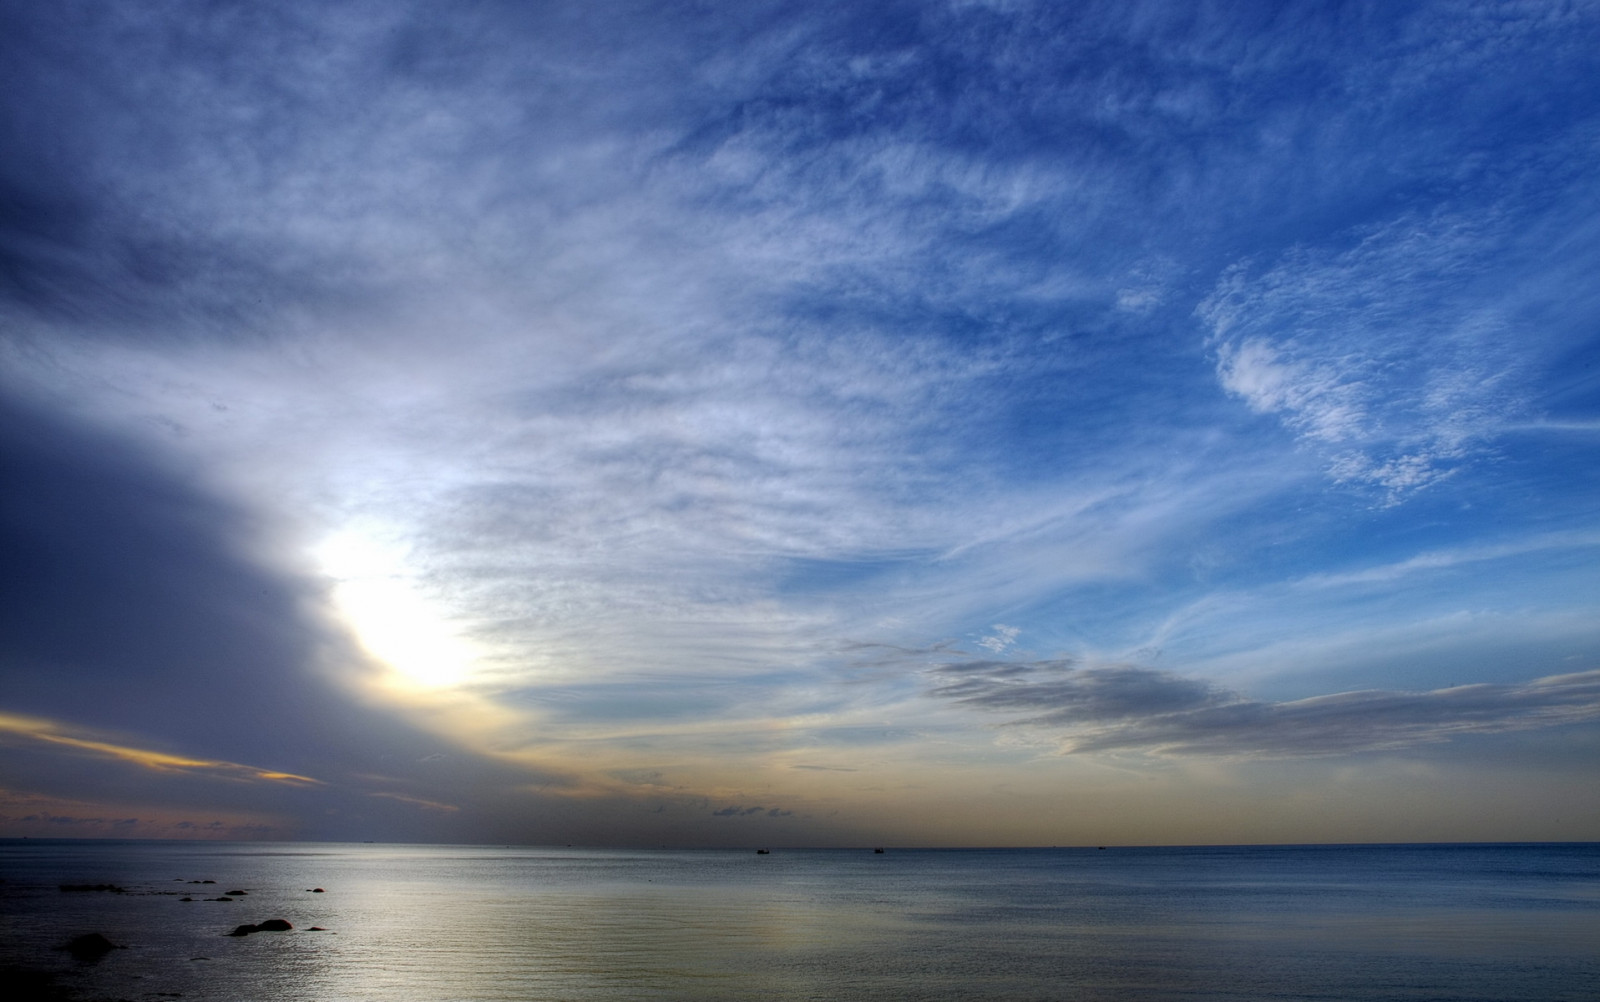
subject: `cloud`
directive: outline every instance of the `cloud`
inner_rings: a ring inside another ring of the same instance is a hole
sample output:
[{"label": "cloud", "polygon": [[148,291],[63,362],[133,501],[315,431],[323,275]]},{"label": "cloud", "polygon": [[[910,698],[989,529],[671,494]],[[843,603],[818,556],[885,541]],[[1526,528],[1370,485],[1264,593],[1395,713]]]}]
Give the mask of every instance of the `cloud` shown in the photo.
[{"label": "cloud", "polygon": [[775,818],[792,816],[792,811],[775,807],[769,808],[762,806],[729,806],[710,812],[713,817],[745,817],[758,815]]},{"label": "cloud", "polygon": [[1349,250],[1296,250],[1261,274],[1239,265],[1226,275],[1197,311],[1210,328],[1220,384],[1258,413],[1274,415],[1295,435],[1324,456],[1334,480],[1378,488],[1389,501],[1400,500],[1451,475],[1528,408],[1524,350],[1510,347],[1517,342],[1506,304],[1470,287],[1509,236],[1476,220],[1407,218],[1372,228]]},{"label": "cloud", "polygon": [[[254,559],[261,540],[247,515],[209,495],[140,445],[45,413],[14,398],[0,401],[0,472],[0,541],[10,571],[0,586],[0,668],[4,674],[7,711],[112,732],[182,735],[188,748],[229,749],[226,755],[193,757],[285,764],[280,771],[310,773],[327,762],[325,741],[342,731],[374,737],[390,726],[363,712],[345,717],[351,698],[339,695],[322,673],[330,658],[359,659],[330,625],[316,618],[316,587]],[[62,673],[75,680],[66,688],[54,682]]]},{"label": "cloud", "polygon": [[1418,575],[1484,562],[1499,561],[1550,551],[1570,552],[1600,546],[1600,533],[1588,530],[1576,530],[1567,532],[1541,534],[1512,541],[1422,553],[1402,561],[1343,572],[1313,574],[1293,583],[1295,587],[1314,589],[1380,584]]},{"label": "cloud", "polygon": [[142,804],[135,807],[126,802],[90,803],[57,796],[45,796],[0,788],[0,826],[12,836],[43,836],[168,838],[271,839],[292,836],[293,828],[276,822],[253,810],[220,811],[212,810],[198,816],[208,820],[194,820],[198,812]]},{"label": "cloud", "polygon": [[1013,644],[1020,632],[1020,628],[998,624],[994,624],[993,628],[995,632],[980,639],[978,645],[996,655],[1000,654]]},{"label": "cloud", "polygon": [[425,799],[404,794],[377,791],[368,794],[367,796],[385,798],[421,807],[428,810],[451,813],[461,810],[459,806]]},{"label": "cloud", "polygon": [[[1374,568],[1373,588],[1427,571],[1377,547],[1422,531],[1373,512],[1419,494],[1461,506],[1417,544],[1468,573],[1489,520],[1539,517],[1552,540],[1593,513],[1569,463],[1546,466],[1540,494],[1485,491],[1503,428],[1590,428],[1581,388],[1546,422],[1550,361],[1593,331],[1592,61],[1578,15],[1519,8],[1388,7],[1353,21],[1329,6],[1272,19],[1253,9],[1146,4],[733,5],[709,14],[666,5],[335,3],[258,10],[176,0],[155,11],[68,1],[7,11],[0,37],[0,357],[4,516],[0,672],[7,712],[54,722],[74,740],[319,778],[318,800],[273,800],[311,818],[339,791],[371,818],[449,815],[455,831],[534,831],[556,790],[588,795],[592,819],[625,816],[637,799],[732,789],[718,762],[765,763],[816,789],[856,779],[825,763],[861,749],[930,747],[918,686],[893,660],[848,663],[847,637],[904,653],[956,636],[994,664],[1029,646],[1097,652],[1059,680],[988,692],[982,671],[946,680],[936,727],[971,727],[963,707],[1048,716],[1063,729],[1233,708],[1244,697],[1174,677],[1092,674],[1146,646],[1273,655],[1280,640],[1327,646],[1327,589],[1350,564]],[[202,783],[83,746],[18,739],[34,781],[112,785],[69,771],[94,753],[118,776]],[[1366,636],[1417,607],[1350,603],[1338,625]],[[1218,608],[1278,590],[1303,593],[1280,621]],[[388,689],[384,655],[421,665]],[[332,557],[341,549],[376,555],[354,571]]]},{"label": "cloud", "polygon": [[1322,369],[1307,362],[1287,359],[1282,349],[1262,340],[1248,340],[1219,348],[1218,373],[1224,389],[1242,398],[1257,413],[1287,412],[1285,420],[1298,431],[1317,441],[1336,443],[1358,436],[1366,415],[1359,394],[1360,382],[1355,376]]},{"label": "cloud", "polygon": [[1415,692],[1372,690],[1339,693],[1283,702],[1258,701],[1208,683],[1169,672],[1134,666],[1077,667],[1069,660],[1031,662],[972,661],[941,665],[927,670],[933,696],[989,711],[1023,714],[1011,723],[1057,732],[1066,753],[1135,750],[1164,755],[1303,757],[1399,750],[1467,735],[1530,730],[1600,720],[1600,671],[1551,676],[1517,684],[1478,684]]},{"label": "cloud", "polygon": [[260,557],[264,529],[235,508],[185,480],[167,463],[123,436],[87,428],[15,399],[0,398],[0,552],[9,571],[0,581],[0,731],[7,737],[11,786],[107,803],[138,790],[167,812],[198,803],[261,812],[280,811],[279,826],[291,830],[290,816],[334,834],[339,822],[317,818],[327,804],[363,791],[373,773],[397,774],[403,785],[390,793],[436,803],[448,802],[468,774],[480,790],[511,789],[540,778],[558,792],[570,782],[533,763],[500,760],[425,730],[387,708],[379,709],[356,684],[375,669],[322,613],[322,587]]},{"label": "cloud", "polygon": [[60,723],[0,713],[0,734],[18,735],[36,741],[129,762],[155,772],[192,771],[228,778],[294,784],[318,784],[318,779],[222,761],[200,759],[130,746],[68,733]]},{"label": "cloud", "polygon": [[[57,287],[48,323],[16,366],[61,408],[158,440],[161,450],[203,456],[210,485],[306,541],[369,531],[402,557],[404,583],[448,624],[488,647],[477,681],[509,691],[607,675],[755,674],[891,621],[898,636],[941,635],[994,620],[994,607],[1145,568],[1175,517],[1201,522],[1276,487],[1211,451],[1169,380],[1189,364],[1111,365],[1130,287],[1146,317],[1183,282],[1184,265],[1101,238],[1133,206],[1189,201],[1178,158],[1154,139],[1176,122],[1194,130],[1230,115],[1212,80],[1142,79],[1105,60],[1097,39],[1132,34],[1139,46],[1188,31],[1172,19],[1031,12],[1015,23],[983,11],[754,13],[708,23],[604,11],[509,18],[485,7],[444,18],[418,7],[262,14],[238,40],[239,16],[196,7],[161,19],[87,19],[70,53],[106,50],[110,64],[82,61],[84,79],[139,80],[143,100],[106,109],[76,77],[56,95],[80,153],[53,176],[99,225],[68,241],[105,288]],[[128,337],[115,319],[129,297],[186,335]],[[104,262],[138,257],[122,245],[162,248],[162,281],[137,281]],[[129,155],[132,133],[164,136],[159,165]],[[629,48],[627,59],[575,59],[597,37]],[[1207,25],[1203,45],[1238,50],[1226,25]],[[184,74],[156,72],[161,52],[183,53]],[[1105,128],[1130,142],[1084,143]],[[942,88],[949,73],[971,81],[956,94]]]},{"label": "cloud", "polygon": [[1389,503],[1400,501],[1494,455],[1496,439],[1508,432],[1537,426],[1538,375],[1569,349],[1593,307],[1578,303],[1562,308],[1559,278],[1572,268],[1571,258],[1551,255],[1548,240],[1591,247],[1597,238],[1591,227],[1568,228],[1560,238],[1533,232],[1557,225],[1540,208],[1550,199],[1588,205],[1593,197],[1563,162],[1586,155],[1582,137],[1556,133],[1523,157],[1544,157],[1555,166],[1537,189],[1505,191],[1472,168],[1459,196],[1426,212],[1408,210],[1380,222],[1364,223],[1320,244],[1294,246],[1268,265],[1246,260],[1226,270],[1194,312],[1206,325],[1219,385],[1258,414],[1270,415],[1324,460],[1329,476],[1341,483],[1376,489]]}]

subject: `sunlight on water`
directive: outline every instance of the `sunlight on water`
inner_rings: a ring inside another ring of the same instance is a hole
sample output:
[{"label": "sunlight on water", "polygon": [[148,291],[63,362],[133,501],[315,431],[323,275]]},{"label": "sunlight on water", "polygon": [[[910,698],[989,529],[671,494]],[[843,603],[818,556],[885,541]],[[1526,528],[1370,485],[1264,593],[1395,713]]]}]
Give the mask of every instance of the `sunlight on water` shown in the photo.
[{"label": "sunlight on water", "polygon": [[[179,991],[186,1000],[263,1000],[804,999],[1593,999],[1600,990],[1600,846],[926,851],[649,852],[404,846],[18,842],[0,843],[3,963],[59,971],[62,983],[92,998],[132,998]],[[83,965],[50,948],[88,930],[129,947]],[[276,917],[293,922],[294,931],[225,937],[235,925]],[[122,885],[128,892],[60,892],[57,883]],[[247,892],[223,903],[221,889]]]}]

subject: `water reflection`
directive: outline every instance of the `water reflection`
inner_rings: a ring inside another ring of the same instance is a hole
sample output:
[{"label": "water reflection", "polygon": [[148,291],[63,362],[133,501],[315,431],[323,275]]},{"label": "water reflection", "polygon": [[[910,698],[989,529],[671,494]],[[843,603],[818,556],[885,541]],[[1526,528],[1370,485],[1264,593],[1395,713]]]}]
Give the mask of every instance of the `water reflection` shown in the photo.
[{"label": "water reflection", "polygon": [[[282,999],[354,1000],[703,999],[1173,999],[1386,998],[1409,994],[1467,999],[1600,996],[1600,848],[1580,847],[1367,847],[1361,851],[1316,849],[924,852],[657,852],[494,850],[471,847],[78,845],[23,848],[1,845],[0,927],[8,962],[53,963],[71,984],[106,998],[181,991],[185,1000]],[[94,967],[73,967],[47,947],[90,928],[131,946]],[[200,874],[249,892],[236,903],[179,902],[173,881]],[[226,939],[232,925],[275,917],[291,920],[295,931]],[[120,883],[128,895],[65,895],[54,886],[70,880]]]}]

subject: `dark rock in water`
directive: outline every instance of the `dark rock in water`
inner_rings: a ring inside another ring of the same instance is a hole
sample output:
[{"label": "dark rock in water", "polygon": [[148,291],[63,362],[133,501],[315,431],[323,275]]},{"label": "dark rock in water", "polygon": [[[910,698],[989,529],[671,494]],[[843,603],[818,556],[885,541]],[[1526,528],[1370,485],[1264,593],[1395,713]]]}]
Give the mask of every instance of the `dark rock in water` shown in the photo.
[{"label": "dark rock in water", "polygon": [[104,882],[103,884],[64,884],[58,885],[60,890],[64,892],[101,892],[126,893],[126,888]]},{"label": "dark rock in water", "polygon": [[306,931],[327,931],[324,927],[316,926],[312,926]]},{"label": "dark rock in water", "polygon": [[247,892],[243,890],[230,890],[223,893],[232,896],[246,896]]},{"label": "dark rock in water", "polygon": [[8,1000],[15,1002],[66,1002],[72,997],[54,982],[54,977],[45,972],[7,966],[0,968],[0,983],[6,986]]},{"label": "dark rock in water", "polygon": [[234,900],[233,898],[224,896],[216,897],[217,898],[203,899],[207,901],[230,902]]},{"label": "dark rock in water", "polygon": [[200,881],[200,883],[207,884],[215,884],[216,881],[208,879]]},{"label": "dark rock in water", "polygon": [[68,952],[76,959],[82,961],[98,960],[107,953],[123,947],[113,943],[98,933],[88,933],[75,938],[58,948]]},{"label": "dark rock in water", "polygon": [[179,899],[182,902],[192,902],[194,899],[191,897],[186,896]]},{"label": "dark rock in water", "polygon": [[317,888],[310,889],[310,892],[315,893],[324,893],[324,889],[320,887],[315,887]]},{"label": "dark rock in water", "polygon": [[258,924],[246,924],[238,926],[231,932],[225,935],[236,937],[243,937],[257,932],[278,931],[289,931],[293,929],[292,924],[282,919],[270,919]]}]

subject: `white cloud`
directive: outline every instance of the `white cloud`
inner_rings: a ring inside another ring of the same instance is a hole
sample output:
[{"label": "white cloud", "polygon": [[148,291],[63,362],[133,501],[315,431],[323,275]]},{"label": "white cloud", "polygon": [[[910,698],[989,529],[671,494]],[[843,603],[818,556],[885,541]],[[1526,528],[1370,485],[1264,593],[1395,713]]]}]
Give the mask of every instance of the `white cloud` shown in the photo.
[{"label": "white cloud", "polygon": [[1468,564],[1501,560],[1547,551],[1565,551],[1600,546],[1600,533],[1587,530],[1543,534],[1505,542],[1425,552],[1402,561],[1368,567],[1357,570],[1309,575],[1293,583],[1297,587],[1317,589],[1388,583],[1414,575],[1446,570]]},{"label": "white cloud", "polygon": [[1355,437],[1368,417],[1360,399],[1361,384],[1355,373],[1340,371],[1336,366],[1290,357],[1283,348],[1257,338],[1219,347],[1218,372],[1224,388],[1243,399],[1257,413],[1283,415],[1285,421],[1302,434],[1320,442],[1335,443]]},{"label": "white cloud", "polygon": [[995,632],[980,639],[978,645],[994,654],[1000,654],[1015,643],[1017,637],[1020,633],[1020,629],[1002,624],[994,624],[993,628]]},{"label": "white cloud", "polygon": [[1406,217],[1366,230],[1349,250],[1297,248],[1263,271],[1242,264],[1229,270],[1196,312],[1208,326],[1220,384],[1258,413],[1275,415],[1298,439],[1324,456],[1330,476],[1341,482],[1372,485],[1391,503],[1441,480],[1485,451],[1494,438],[1528,411],[1527,371],[1545,348],[1512,320],[1521,291],[1501,276],[1485,282],[1489,259],[1514,240],[1501,211],[1490,209],[1468,214]]}]

